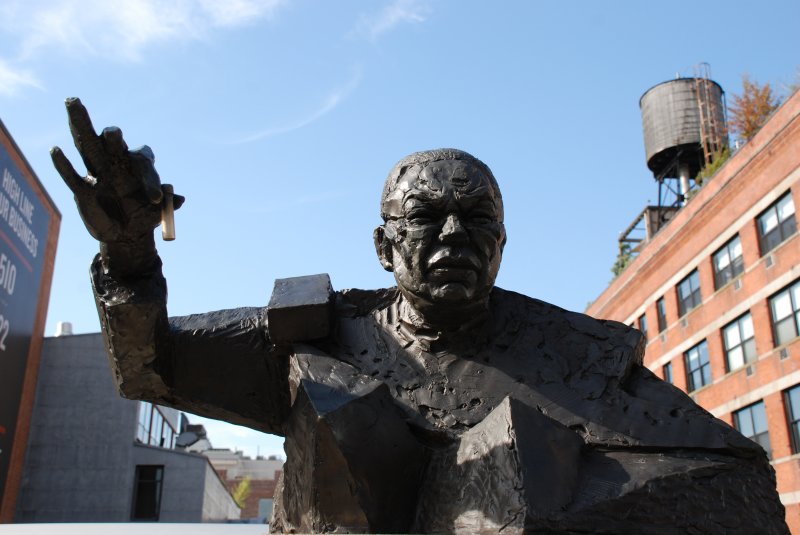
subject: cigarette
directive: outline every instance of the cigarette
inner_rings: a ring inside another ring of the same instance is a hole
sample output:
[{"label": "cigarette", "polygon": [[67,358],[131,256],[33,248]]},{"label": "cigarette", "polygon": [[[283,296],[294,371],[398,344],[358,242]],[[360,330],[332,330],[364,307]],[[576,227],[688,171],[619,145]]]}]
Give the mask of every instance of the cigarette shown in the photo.
[{"label": "cigarette", "polygon": [[166,184],[162,186],[163,195],[161,217],[162,237],[164,241],[170,241],[175,240],[174,206],[173,199],[174,190],[172,185]]}]

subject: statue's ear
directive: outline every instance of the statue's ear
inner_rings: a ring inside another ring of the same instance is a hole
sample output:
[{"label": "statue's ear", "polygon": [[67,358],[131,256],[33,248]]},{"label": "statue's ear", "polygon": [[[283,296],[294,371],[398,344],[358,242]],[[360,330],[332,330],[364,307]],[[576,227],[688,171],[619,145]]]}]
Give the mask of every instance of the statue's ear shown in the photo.
[{"label": "statue's ear", "polygon": [[392,242],[386,237],[384,226],[378,226],[373,233],[374,245],[381,264],[386,271],[393,272],[393,255]]}]

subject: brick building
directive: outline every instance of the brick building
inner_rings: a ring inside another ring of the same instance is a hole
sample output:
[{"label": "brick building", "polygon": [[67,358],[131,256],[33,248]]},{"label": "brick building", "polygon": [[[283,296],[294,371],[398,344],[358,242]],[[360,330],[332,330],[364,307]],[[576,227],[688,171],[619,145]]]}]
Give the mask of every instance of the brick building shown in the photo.
[{"label": "brick building", "polygon": [[208,458],[216,471],[225,482],[231,492],[245,479],[249,480],[250,492],[245,501],[240,515],[243,520],[255,521],[265,523],[271,519],[275,492],[278,479],[282,472],[284,461],[276,456],[251,458],[247,457],[240,451],[232,451],[228,449],[208,449],[201,452]]},{"label": "brick building", "polygon": [[800,92],[796,92],[776,111],[756,136],[739,150],[724,165],[661,230],[640,246],[638,256],[587,309],[587,314],[635,325],[647,335],[645,364],[651,371],[688,393],[700,405],[762,445],[769,454],[778,479],[778,491],[786,509],[787,522],[793,533],[800,534],[800,327],[800,244],[795,207],[800,206]]},{"label": "brick building", "polygon": [[241,451],[232,451],[228,449],[209,448],[201,451],[207,458],[232,493],[246,478],[250,487],[250,491],[244,503],[241,516],[243,520],[268,523],[272,515],[272,506],[279,477],[283,471],[283,459],[273,455],[266,458],[260,456],[253,459],[244,455]]}]

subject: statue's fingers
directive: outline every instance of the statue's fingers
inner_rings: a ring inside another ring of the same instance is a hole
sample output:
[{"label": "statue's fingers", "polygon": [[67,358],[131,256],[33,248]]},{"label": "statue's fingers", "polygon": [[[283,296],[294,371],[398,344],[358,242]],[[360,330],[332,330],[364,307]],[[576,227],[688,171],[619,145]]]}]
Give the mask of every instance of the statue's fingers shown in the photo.
[{"label": "statue's fingers", "polygon": [[137,172],[140,178],[145,192],[151,203],[156,204],[160,204],[163,197],[160,178],[154,166],[154,156],[151,149],[147,145],[129,152],[131,161]]},{"label": "statue's fingers", "polygon": [[79,204],[79,212],[86,228],[93,237],[99,241],[112,240],[121,234],[120,224],[115,221],[104,217],[96,218],[98,208],[94,207],[83,209]]},{"label": "statue's fingers", "polygon": [[106,159],[102,143],[95,131],[87,111],[78,98],[68,98],[65,102],[69,119],[69,123],[74,142],[90,174],[98,177],[106,166]]},{"label": "statue's fingers", "polygon": [[185,201],[185,197],[181,195],[175,194],[173,196],[173,206],[175,210],[177,210],[183,205]]},{"label": "statue's fingers", "polygon": [[57,171],[67,185],[74,194],[78,194],[87,186],[87,182],[75,170],[71,163],[59,147],[53,147],[50,152],[53,163]]},{"label": "statue's fingers", "polygon": [[123,157],[127,155],[128,147],[123,137],[121,129],[117,127],[107,127],[102,132],[101,136],[106,149],[109,154],[118,157]]}]

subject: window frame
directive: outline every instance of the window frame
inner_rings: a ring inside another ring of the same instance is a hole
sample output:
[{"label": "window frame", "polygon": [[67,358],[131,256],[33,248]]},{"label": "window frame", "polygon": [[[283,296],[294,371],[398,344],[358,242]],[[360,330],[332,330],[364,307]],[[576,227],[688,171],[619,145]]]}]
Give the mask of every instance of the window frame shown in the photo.
[{"label": "window frame", "polygon": [[[727,371],[730,372],[740,369],[757,360],[758,354],[755,339],[755,331],[753,323],[752,314],[748,311],[724,326],[720,330]],[[737,328],[739,339],[739,343],[728,348],[728,330],[733,327]],[[737,348],[741,348],[742,356],[742,363],[733,368],[731,361],[731,352],[735,351]],[[745,334],[745,326],[742,321],[749,319],[751,334],[749,338],[744,338]]]},{"label": "window frame", "polygon": [[[772,453],[767,414],[764,401],[763,399],[733,412],[734,427],[744,436],[760,445],[766,451],[768,459],[772,459]],[[757,421],[753,414],[753,410],[757,408],[762,411],[763,421],[766,427],[760,432],[756,430]],[[745,430],[742,429],[742,422],[740,418],[744,414],[750,415],[748,425],[754,431],[752,435],[745,434]]]},{"label": "window frame", "polygon": [[[774,346],[777,347],[787,344],[796,339],[800,334],[800,279],[795,281],[769,297],[768,301]],[[776,304],[778,299],[785,294],[789,300],[790,313],[779,320],[776,320]],[[788,321],[792,323],[794,335],[784,340],[780,333],[779,326]]]},{"label": "window frame", "polygon": [[[696,268],[680,281],[676,286],[676,294],[678,302],[679,317],[683,317],[689,312],[702,304],[702,295],[699,274],[699,270]],[[689,294],[687,298],[683,299],[681,295],[684,284],[688,285]],[[693,285],[696,280],[696,289]]]},{"label": "window frame", "polygon": [[[684,360],[686,373],[687,387],[687,392],[692,392],[712,383],[713,379],[711,371],[710,357],[708,349],[708,344],[706,338],[699,343],[684,352]],[[699,366],[695,367],[691,366],[691,352],[696,352]],[[695,374],[699,372],[700,385],[695,383]],[[702,356],[705,356],[705,360],[703,360]]]},{"label": "window frame", "polygon": [[[800,384],[783,391],[783,398],[787,424],[789,431],[792,454],[800,453]],[[796,398],[797,402],[797,413],[795,416],[791,399],[793,393],[797,394]]]},{"label": "window frame", "polygon": [[144,401],[140,401],[139,405],[137,421],[137,429],[136,440],[143,444],[149,444],[149,436],[152,417],[153,406],[151,403]]},{"label": "window frame", "polygon": [[[794,204],[791,190],[790,189],[756,217],[756,226],[760,255],[764,256],[776,248],[797,232],[796,210]],[[787,200],[791,202],[792,212],[782,220],[780,211],[779,210],[781,203]],[[764,231],[767,219],[769,215],[774,215],[776,222],[774,227],[768,231]],[[777,241],[771,242],[768,238],[776,233],[780,236]]]},{"label": "window frame", "polygon": [[671,361],[662,366],[662,377],[664,381],[674,385],[674,380],[673,365]]},{"label": "window frame", "polygon": [[637,325],[639,330],[643,333],[645,340],[649,339],[648,338],[648,329],[646,313],[643,313],[637,320]]},{"label": "window frame", "polygon": [[164,413],[161,410],[159,406],[146,401],[140,401],[137,420],[136,442],[146,445],[160,447],[167,449],[174,449],[175,443],[178,433]]},{"label": "window frame", "polygon": [[148,443],[150,445],[161,447],[162,426],[163,427],[165,419],[161,411],[155,409],[151,421],[150,433]]},{"label": "window frame", "polygon": [[[732,281],[744,272],[744,266],[742,246],[740,236],[737,234],[719,249],[712,254],[712,269],[714,273],[714,280],[715,290],[718,290]],[[726,254],[728,259],[727,265],[718,271],[718,257],[723,254]],[[734,242],[738,242],[739,255],[735,257],[732,256],[734,248],[732,248]]]},{"label": "window frame", "polygon": [[659,333],[666,331],[668,326],[666,308],[664,295],[656,301],[657,321],[658,325]]},{"label": "window frame", "polygon": [[173,448],[175,436],[175,432],[172,427],[169,423],[165,417],[164,419],[164,423],[162,427],[162,435],[160,441],[160,446],[164,448],[171,449]]},{"label": "window frame", "polygon": [[[164,465],[136,465],[135,469],[133,494],[130,518],[132,522],[158,522],[160,515],[160,507],[162,502],[164,474]],[[153,515],[142,515],[140,510],[149,504],[144,505],[141,501],[145,498],[144,490],[147,485],[153,485],[153,498],[154,502],[150,508],[153,509]],[[153,469],[154,476],[150,478],[146,477],[143,473],[148,470]]]}]

